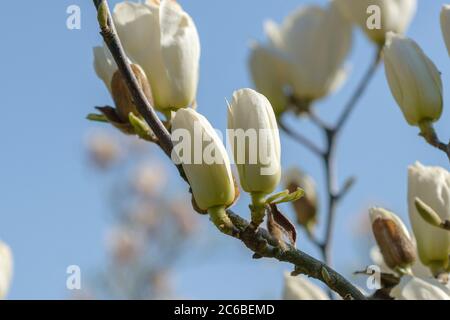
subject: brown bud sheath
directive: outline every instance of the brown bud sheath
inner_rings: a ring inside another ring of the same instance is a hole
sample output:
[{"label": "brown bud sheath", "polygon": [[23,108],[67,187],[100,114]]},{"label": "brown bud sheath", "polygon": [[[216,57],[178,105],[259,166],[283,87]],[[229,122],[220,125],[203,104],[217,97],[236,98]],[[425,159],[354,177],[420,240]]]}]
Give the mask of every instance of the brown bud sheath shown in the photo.
[{"label": "brown bud sheath", "polygon": [[[131,111],[134,115],[139,116],[139,114],[134,103],[131,95],[121,73],[118,69],[114,74],[111,81],[111,90],[114,102],[117,110],[117,114],[123,122],[128,122],[128,115]],[[137,79],[139,84],[150,103],[153,104],[153,99],[150,85],[146,76],[144,72],[141,67],[135,64],[131,64],[131,68],[133,71]]]},{"label": "brown bud sheath", "polygon": [[392,269],[406,267],[412,264],[416,258],[415,248],[410,238],[404,232],[401,226],[393,219],[381,217],[378,217],[373,221],[372,226],[373,232],[377,243],[383,256],[384,260],[388,267]]}]

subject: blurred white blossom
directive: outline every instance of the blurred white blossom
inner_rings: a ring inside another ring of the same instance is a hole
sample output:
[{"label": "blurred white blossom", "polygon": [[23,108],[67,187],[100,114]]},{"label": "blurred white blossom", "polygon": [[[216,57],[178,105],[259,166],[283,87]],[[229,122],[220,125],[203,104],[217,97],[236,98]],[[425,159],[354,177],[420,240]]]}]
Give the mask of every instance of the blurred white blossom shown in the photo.
[{"label": "blurred white blossom", "polygon": [[158,164],[154,162],[148,162],[139,164],[132,174],[131,184],[134,190],[140,194],[145,196],[154,196],[161,193],[167,185],[167,175],[165,167],[161,164]]},{"label": "blurred white blossom", "polygon": [[0,240],[0,300],[6,298],[7,294],[9,290],[12,278],[13,272],[13,258],[11,250],[9,246],[5,243]]},{"label": "blurred white blossom", "polygon": [[329,300],[329,298],[322,288],[314,284],[303,275],[292,277],[287,271],[284,275],[284,283],[283,300]]},{"label": "blurred white blossom", "polygon": [[120,156],[121,152],[120,146],[118,142],[112,135],[105,132],[94,132],[89,134],[87,138],[87,145],[88,153],[92,161],[97,167],[102,168],[107,168],[116,161],[117,161]]},{"label": "blurred white blossom", "polygon": [[449,55],[450,55],[450,5],[446,4],[445,3],[442,8],[440,17],[441,29],[443,36]]},{"label": "blurred white blossom", "polygon": [[[370,39],[379,45],[383,45],[386,39],[386,34],[390,31],[402,34],[407,30],[416,12],[417,6],[417,0],[334,0],[347,19],[361,28]],[[380,24],[378,27],[376,24],[378,18]]]},{"label": "blurred white blossom", "polygon": [[[269,68],[278,68],[280,78],[277,87],[281,85],[282,77],[286,77],[283,84],[290,86],[296,99],[304,101],[310,101],[321,98],[333,92],[342,84],[346,77],[346,71],[342,66],[350,50],[352,38],[351,25],[343,18],[333,2],[325,8],[314,5],[301,7],[289,15],[280,26],[272,21],[266,22],[265,27],[266,33],[269,39],[269,44],[265,50],[265,54],[271,59],[265,59],[267,64],[275,64]],[[267,91],[267,86],[257,85],[263,81],[260,79],[254,82],[263,94],[267,94],[269,99],[274,95]],[[253,78],[259,76],[254,73]]]},{"label": "blurred white blossom", "polygon": [[289,103],[289,100],[285,88],[288,83],[288,69],[289,67],[287,61],[281,57],[281,53],[276,49],[270,46],[253,42],[251,45],[251,53],[249,59],[249,66],[251,75],[254,83],[257,90],[265,95],[270,101],[276,116],[280,115],[285,110]]},{"label": "blurred white blossom", "polygon": [[127,264],[133,262],[139,255],[143,247],[143,238],[139,233],[132,229],[124,226],[120,226],[110,230],[107,236],[107,243],[110,251],[116,262],[120,264]]},{"label": "blurred white blossom", "polygon": [[450,289],[441,283],[437,280],[433,278],[421,278],[413,276],[408,275],[404,275],[401,279],[400,283],[391,290],[390,296],[398,300],[450,300]]}]

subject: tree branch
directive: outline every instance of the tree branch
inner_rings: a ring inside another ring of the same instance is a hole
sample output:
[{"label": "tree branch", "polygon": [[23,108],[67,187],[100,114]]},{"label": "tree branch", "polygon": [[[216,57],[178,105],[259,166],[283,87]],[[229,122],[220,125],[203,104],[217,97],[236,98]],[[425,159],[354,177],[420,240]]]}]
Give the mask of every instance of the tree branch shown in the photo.
[{"label": "tree branch", "polygon": [[289,127],[287,125],[280,117],[278,120],[279,128],[289,136],[296,141],[301,144],[312,152],[318,156],[323,156],[324,152],[316,145],[310,140],[304,136],[297,132],[296,132]]},{"label": "tree branch", "polygon": [[[317,279],[323,282],[330,288],[334,290],[345,299],[366,299],[366,297],[354,286],[338,273],[323,263],[298,250],[286,243],[288,250],[283,250],[275,239],[264,229],[260,228],[256,230],[249,228],[249,222],[228,210],[227,212],[237,229],[237,232],[233,236],[241,241],[251,250],[256,254],[254,257],[267,257],[274,258],[280,261],[290,262],[295,265],[295,274],[302,273]],[[169,133],[157,116],[155,111],[147,100],[136,80],[116,32],[106,0],[93,0],[98,12],[98,18],[103,38],[116,62],[120,71],[124,77],[128,88],[132,95],[138,110],[153,131],[159,140],[159,144],[165,153],[170,157],[173,147]],[[183,170],[179,167],[182,177],[186,180]]]},{"label": "tree branch", "polygon": [[424,126],[422,124],[421,128],[422,132],[420,134],[430,146],[434,147],[439,150],[440,150],[446,154],[448,159],[450,160],[450,143],[447,144],[441,141],[438,136],[432,125],[433,124],[429,124]]},{"label": "tree branch", "polygon": [[294,265],[295,269],[292,275],[305,274],[319,280],[326,284],[329,288],[336,292],[345,299],[350,299],[365,300],[366,298],[362,293],[341,275],[320,261],[297,249],[285,242],[286,250],[281,249],[278,241],[269,234],[267,230],[260,228],[255,232],[249,227],[249,222],[229,210],[227,212],[234,225],[238,228],[240,234],[236,237],[240,240],[251,250],[257,254],[255,258],[265,257],[270,258],[274,258],[280,261],[288,262]]},{"label": "tree branch", "polygon": [[342,127],[343,127],[356,106],[358,101],[366,90],[370,81],[374,75],[381,60],[382,54],[382,48],[380,45],[377,49],[377,51],[372,63],[359,84],[354,93],[348,102],[344,107],[343,111],[335,126],[335,131],[339,132]]},{"label": "tree branch", "polygon": [[378,47],[373,61],[364,75],[350,99],[344,107],[342,112],[334,126],[329,125],[316,115],[312,109],[308,113],[311,121],[320,128],[326,139],[326,146],[325,151],[319,150],[314,143],[310,141],[298,133],[286,127],[280,118],[280,127],[288,134],[298,142],[306,147],[316,155],[321,158],[325,170],[326,188],[328,194],[327,203],[327,210],[325,232],[324,238],[322,242],[318,241],[313,235],[309,235],[311,240],[319,249],[322,255],[324,261],[328,266],[331,262],[331,252],[330,252],[332,233],[336,210],[339,202],[348,192],[352,184],[353,179],[349,180],[340,191],[336,185],[336,166],[335,151],[338,138],[342,130],[363,94],[367,88],[370,81],[374,75],[381,60],[382,48]]},{"label": "tree branch", "polygon": [[344,190],[337,190],[336,181],[336,168],[335,150],[338,138],[342,130],[363,94],[366,90],[370,81],[373,77],[381,60],[382,47],[378,47],[374,59],[347,104],[344,106],[343,110],[334,127],[331,128],[326,126],[322,127],[327,143],[326,151],[322,159],[325,169],[326,183],[328,195],[328,209],[326,223],[325,237],[320,247],[324,260],[328,264],[330,264],[331,258],[330,250],[332,233],[335,215],[338,203],[346,194],[350,188],[344,187]]}]

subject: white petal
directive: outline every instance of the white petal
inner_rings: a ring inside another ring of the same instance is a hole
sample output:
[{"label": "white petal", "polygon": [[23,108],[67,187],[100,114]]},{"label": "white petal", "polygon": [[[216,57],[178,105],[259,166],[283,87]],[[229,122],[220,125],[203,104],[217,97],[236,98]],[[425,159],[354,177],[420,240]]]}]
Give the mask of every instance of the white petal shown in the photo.
[{"label": "white petal", "polygon": [[0,300],[5,298],[8,292],[10,285],[13,272],[13,259],[11,251],[8,245],[1,241],[0,242]]},{"label": "white petal", "polygon": [[449,55],[450,55],[450,5],[444,5],[442,8],[440,18],[441,25],[441,29],[443,36]]},{"label": "white petal", "polygon": [[398,300],[450,300],[450,290],[443,285],[439,283],[436,279],[430,278],[420,278],[407,275],[402,277],[401,281],[398,285],[393,288],[390,295],[394,298]]},{"label": "white petal", "polygon": [[272,105],[276,114],[281,114],[285,109],[288,104],[288,100],[284,88],[289,83],[288,72],[289,66],[282,52],[274,48],[260,45],[254,42],[251,46],[251,53],[249,59],[249,66],[253,81],[257,90],[263,94],[268,98]]},{"label": "white petal", "polygon": [[349,22],[343,18],[337,7],[332,2],[326,9],[314,5],[302,7],[286,18],[281,29],[281,45],[280,49],[290,56],[295,65],[294,69],[290,67],[292,84],[295,95],[299,98],[312,100],[321,98],[337,89],[339,82],[343,80],[342,65],[349,53],[352,37],[351,26]]},{"label": "white petal", "polygon": [[98,46],[93,48],[94,58],[94,66],[97,76],[102,79],[109,91],[111,92],[111,82],[113,75],[117,70],[117,66],[110,53],[107,47],[105,46]]},{"label": "white petal", "polygon": [[171,107],[178,108],[185,107],[191,104],[195,99],[199,74],[200,42],[197,30],[194,23],[191,18],[186,12],[182,11],[178,5],[171,1],[163,1],[160,10],[161,40],[161,47],[163,60],[166,67],[167,74],[170,90],[170,101]]}]

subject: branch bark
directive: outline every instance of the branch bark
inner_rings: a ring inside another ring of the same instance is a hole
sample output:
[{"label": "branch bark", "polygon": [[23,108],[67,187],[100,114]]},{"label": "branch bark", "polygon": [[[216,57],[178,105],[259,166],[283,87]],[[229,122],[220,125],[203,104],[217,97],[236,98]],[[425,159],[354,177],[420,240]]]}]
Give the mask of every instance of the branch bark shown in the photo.
[{"label": "branch bark", "polygon": [[[324,283],[331,289],[335,291],[345,299],[355,299],[362,300],[367,298],[360,291],[342,276],[331,268],[318,260],[295,248],[286,243],[287,250],[283,250],[278,243],[265,229],[261,228],[255,230],[249,226],[249,222],[228,210],[227,212],[237,229],[237,232],[232,236],[243,242],[249,249],[255,253],[254,258],[265,257],[274,258],[280,261],[289,262],[295,266],[295,274],[304,274],[317,279]],[[98,12],[98,18],[101,30],[101,34],[126,82],[127,86],[131,93],[139,111],[155,134],[159,141],[160,146],[170,158],[173,147],[169,132],[164,126],[143,93],[131,69],[122,46],[115,30],[109,8],[106,0],[93,0]],[[177,166],[182,176],[187,182],[181,166]]]}]

